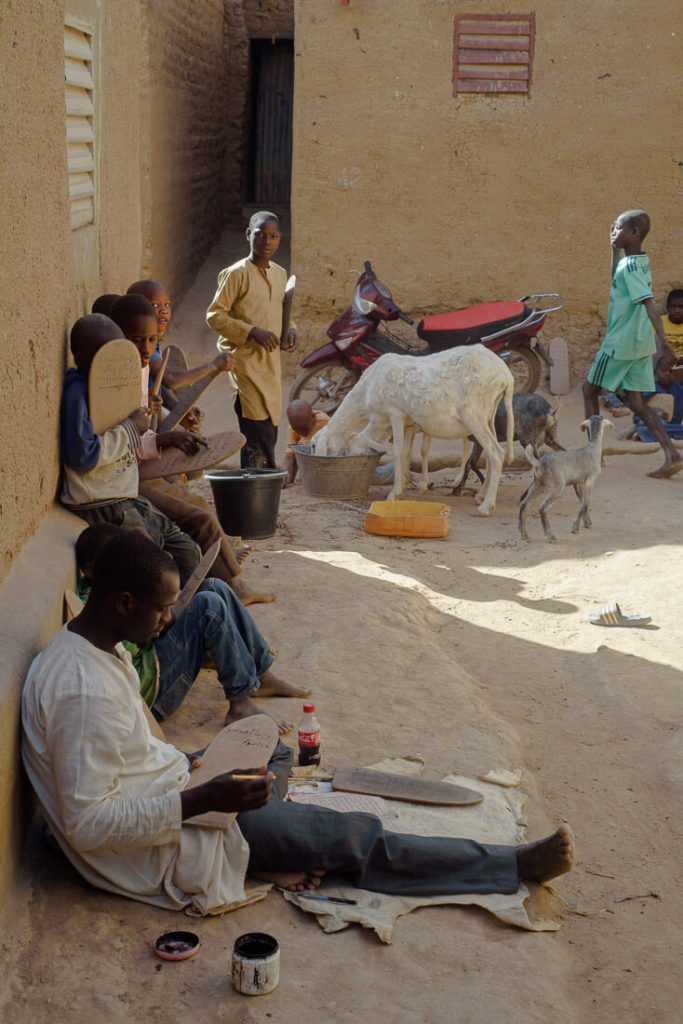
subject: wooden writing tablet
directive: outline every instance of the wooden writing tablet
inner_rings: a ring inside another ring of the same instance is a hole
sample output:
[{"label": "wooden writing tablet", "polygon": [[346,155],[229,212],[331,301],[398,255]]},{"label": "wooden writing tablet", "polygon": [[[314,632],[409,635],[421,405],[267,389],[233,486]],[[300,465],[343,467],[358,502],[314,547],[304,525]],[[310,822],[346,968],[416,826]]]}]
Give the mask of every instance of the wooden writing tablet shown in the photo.
[{"label": "wooden writing tablet", "polygon": [[211,569],[220,549],[221,541],[217,540],[204,554],[199,563],[186,582],[173,606],[173,614],[175,619],[179,618]]},{"label": "wooden writing tablet", "polygon": [[[274,720],[265,714],[257,714],[234,723],[226,727],[216,736],[202,756],[202,765],[193,772],[186,788],[190,789],[226,772],[238,769],[246,770],[260,767],[267,764],[278,742],[278,728]],[[211,811],[186,820],[182,824],[212,828],[229,828],[237,814]]]},{"label": "wooden writing tablet", "polygon": [[291,325],[291,320],[292,308],[296,285],[296,276],[291,274],[286,283],[285,293],[283,303],[283,310],[281,332],[281,345],[286,347],[289,330]]},{"label": "wooden writing tablet", "polygon": [[209,447],[200,446],[199,451],[194,455],[187,455],[176,448],[163,449],[160,459],[150,459],[140,462],[138,468],[140,481],[180,474],[208,468],[222,462],[238,451],[244,444],[246,439],[240,432],[228,431],[207,438]]},{"label": "wooden writing tablet", "polygon": [[333,789],[366,794],[420,803],[447,805],[466,805],[480,803],[484,798],[482,794],[476,791],[450,783],[394,774],[373,769],[344,766],[336,770],[332,783]]},{"label": "wooden writing tablet", "polygon": [[180,421],[194,406],[199,398],[214,380],[219,373],[224,372],[218,369],[213,369],[197,381],[180,391],[177,404],[161,422],[159,426],[159,433],[173,429]]},{"label": "wooden writing tablet", "polygon": [[88,376],[89,406],[90,416],[95,434],[99,434],[121,422],[141,406],[141,369],[140,356],[134,344],[126,339],[114,339],[103,346],[94,356]]}]

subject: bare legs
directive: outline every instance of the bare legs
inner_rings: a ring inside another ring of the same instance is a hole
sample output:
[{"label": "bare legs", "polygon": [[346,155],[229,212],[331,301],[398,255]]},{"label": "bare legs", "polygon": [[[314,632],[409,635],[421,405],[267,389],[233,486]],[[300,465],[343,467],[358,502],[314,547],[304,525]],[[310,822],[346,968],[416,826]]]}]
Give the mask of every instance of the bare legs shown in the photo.
[{"label": "bare legs", "polygon": [[[647,475],[657,478],[665,478],[675,474],[683,469],[683,457],[673,444],[656,412],[645,402],[641,393],[632,391],[624,393],[625,400],[631,411],[641,419],[651,432],[664,451],[665,460],[662,466]],[[584,404],[586,417],[599,414],[599,396],[602,389],[586,380],[583,387]]]}]

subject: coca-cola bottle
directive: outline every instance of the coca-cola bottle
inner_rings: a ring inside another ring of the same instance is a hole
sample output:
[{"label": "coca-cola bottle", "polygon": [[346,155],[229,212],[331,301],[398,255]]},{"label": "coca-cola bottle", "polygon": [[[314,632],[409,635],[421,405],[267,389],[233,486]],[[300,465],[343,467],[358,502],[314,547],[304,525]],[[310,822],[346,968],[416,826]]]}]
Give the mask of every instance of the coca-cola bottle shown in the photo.
[{"label": "coca-cola bottle", "polygon": [[320,750],[320,726],[315,714],[315,705],[311,703],[303,703],[304,714],[298,728],[299,757],[298,761],[299,765],[318,765],[321,759]]}]

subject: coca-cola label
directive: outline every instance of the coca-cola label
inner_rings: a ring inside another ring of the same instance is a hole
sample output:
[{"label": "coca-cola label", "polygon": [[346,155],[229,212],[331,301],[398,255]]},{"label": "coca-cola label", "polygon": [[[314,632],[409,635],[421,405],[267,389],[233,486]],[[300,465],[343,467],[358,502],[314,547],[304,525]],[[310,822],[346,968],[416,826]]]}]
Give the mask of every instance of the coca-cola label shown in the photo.
[{"label": "coca-cola label", "polygon": [[308,733],[300,731],[298,733],[298,741],[301,746],[318,746],[320,743],[320,730]]}]

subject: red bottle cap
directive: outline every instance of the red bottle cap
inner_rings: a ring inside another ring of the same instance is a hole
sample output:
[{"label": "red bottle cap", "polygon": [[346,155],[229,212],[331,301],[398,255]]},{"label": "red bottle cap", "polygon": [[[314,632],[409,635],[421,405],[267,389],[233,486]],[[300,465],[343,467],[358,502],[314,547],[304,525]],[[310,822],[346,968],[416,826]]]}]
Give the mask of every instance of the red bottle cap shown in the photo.
[{"label": "red bottle cap", "polygon": [[312,703],[304,703],[303,706],[303,711],[306,713],[311,713],[315,711],[315,705]]}]

